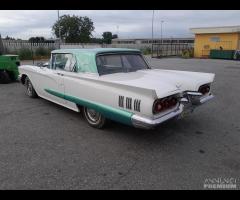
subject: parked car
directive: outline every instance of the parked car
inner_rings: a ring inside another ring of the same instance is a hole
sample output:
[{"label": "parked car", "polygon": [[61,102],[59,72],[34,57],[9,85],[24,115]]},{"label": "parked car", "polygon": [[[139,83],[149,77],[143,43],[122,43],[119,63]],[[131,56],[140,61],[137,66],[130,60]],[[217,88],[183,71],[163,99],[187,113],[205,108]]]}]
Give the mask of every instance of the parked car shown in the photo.
[{"label": "parked car", "polygon": [[21,81],[26,87],[27,95],[33,98],[38,96],[71,109],[77,112],[82,112],[87,122],[92,126],[97,128],[101,128],[105,125],[107,120],[111,120],[136,127],[141,128],[152,128],[167,120],[180,116],[184,113],[191,111],[196,107],[208,101],[213,98],[210,88],[215,75],[210,73],[205,73],[181,71],[157,69],[152,69],[147,62],[139,50],[111,48],[101,48],[99,49],[62,49],[52,51],[50,62],[41,66],[30,66],[25,65],[19,67]]},{"label": "parked car", "polygon": [[18,55],[0,55],[0,83],[9,83],[17,80],[19,74],[18,69],[19,64],[20,66],[20,61]]}]

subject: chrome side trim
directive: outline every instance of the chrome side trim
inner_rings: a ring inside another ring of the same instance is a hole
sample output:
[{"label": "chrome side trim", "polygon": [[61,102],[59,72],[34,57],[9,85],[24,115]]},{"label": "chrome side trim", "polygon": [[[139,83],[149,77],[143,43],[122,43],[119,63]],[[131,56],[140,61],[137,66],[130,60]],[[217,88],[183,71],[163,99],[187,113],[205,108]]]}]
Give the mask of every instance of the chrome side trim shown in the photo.
[{"label": "chrome side trim", "polygon": [[132,122],[133,126],[137,128],[141,128],[150,129],[176,116],[180,115],[183,111],[184,105],[182,104],[180,104],[178,108],[175,110],[165,115],[160,117],[160,118],[155,119],[151,119],[139,116],[135,114],[132,117]]}]

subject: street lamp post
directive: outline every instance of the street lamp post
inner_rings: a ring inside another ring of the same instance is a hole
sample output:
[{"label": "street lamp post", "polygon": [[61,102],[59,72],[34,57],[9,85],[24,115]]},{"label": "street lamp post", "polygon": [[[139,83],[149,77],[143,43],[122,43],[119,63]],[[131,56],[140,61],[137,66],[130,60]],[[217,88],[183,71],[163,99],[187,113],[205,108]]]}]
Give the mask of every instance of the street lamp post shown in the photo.
[{"label": "street lamp post", "polygon": [[154,36],[153,31],[154,17],[154,11],[153,9],[152,18],[152,58],[153,56],[153,38]]},{"label": "street lamp post", "polygon": [[[61,36],[60,27],[60,23],[59,24],[59,29],[58,27],[59,35],[59,44],[61,44]],[[58,22],[60,22],[60,16],[59,11],[58,9]]]},{"label": "street lamp post", "polygon": [[163,43],[162,30],[162,25],[164,21],[162,19],[161,22],[161,53],[163,56],[163,51],[164,47],[163,49]]},{"label": "street lamp post", "polygon": [[161,43],[163,44],[162,31],[162,25],[164,21],[162,19],[161,22]]}]

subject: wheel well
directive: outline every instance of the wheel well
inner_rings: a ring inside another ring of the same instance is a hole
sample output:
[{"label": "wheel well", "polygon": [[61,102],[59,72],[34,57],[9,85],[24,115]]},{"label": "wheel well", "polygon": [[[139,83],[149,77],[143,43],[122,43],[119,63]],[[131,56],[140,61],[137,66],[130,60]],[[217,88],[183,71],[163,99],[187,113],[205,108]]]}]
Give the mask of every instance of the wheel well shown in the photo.
[{"label": "wheel well", "polygon": [[80,114],[83,110],[83,108],[84,106],[77,104],[76,103],[77,109],[78,107]]},{"label": "wheel well", "polygon": [[25,81],[27,77],[27,75],[23,74],[21,77],[21,82],[24,86],[25,82]]}]

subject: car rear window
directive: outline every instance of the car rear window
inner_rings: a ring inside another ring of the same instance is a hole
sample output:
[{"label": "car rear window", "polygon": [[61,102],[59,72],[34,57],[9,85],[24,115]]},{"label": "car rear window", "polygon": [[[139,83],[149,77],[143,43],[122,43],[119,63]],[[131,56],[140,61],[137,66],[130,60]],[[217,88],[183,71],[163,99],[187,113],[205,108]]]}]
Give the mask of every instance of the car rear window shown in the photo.
[{"label": "car rear window", "polygon": [[100,75],[107,74],[125,72],[130,72],[149,68],[147,64],[143,58],[141,54],[104,54],[102,55],[98,55],[96,59],[96,60],[98,71]]}]

